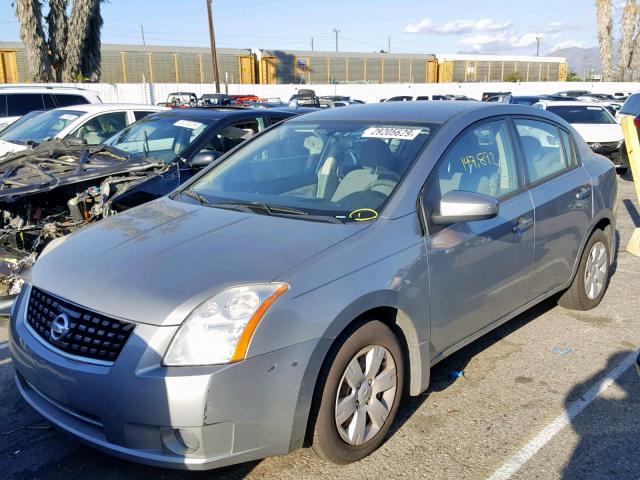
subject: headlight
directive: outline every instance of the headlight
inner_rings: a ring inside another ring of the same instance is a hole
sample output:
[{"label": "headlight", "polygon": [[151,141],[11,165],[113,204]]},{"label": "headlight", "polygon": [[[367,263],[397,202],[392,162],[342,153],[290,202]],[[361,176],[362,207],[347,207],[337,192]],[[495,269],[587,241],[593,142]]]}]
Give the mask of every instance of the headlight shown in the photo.
[{"label": "headlight", "polygon": [[272,283],[233,287],[219,293],[193,310],[183,323],[173,339],[164,358],[164,365],[169,366],[204,365],[226,363],[243,360],[256,327],[268,309],[278,297],[288,290],[288,284]]}]

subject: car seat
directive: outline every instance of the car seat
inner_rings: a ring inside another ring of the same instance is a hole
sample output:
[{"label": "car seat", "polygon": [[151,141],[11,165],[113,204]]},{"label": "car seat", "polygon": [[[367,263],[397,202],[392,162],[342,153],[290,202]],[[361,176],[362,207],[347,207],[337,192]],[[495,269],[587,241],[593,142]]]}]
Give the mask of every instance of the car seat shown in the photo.
[{"label": "car seat", "polygon": [[368,139],[360,145],[358,160],[362,167],[358,169],[350,171],[340,182],[332,197],[332,201],[337,202],[351,194],[358,192],[375,191],[387,196],[389,195],[399,180],[399,176],[393,169],[394,167],[393,156],[386,142],[379,139]]}]

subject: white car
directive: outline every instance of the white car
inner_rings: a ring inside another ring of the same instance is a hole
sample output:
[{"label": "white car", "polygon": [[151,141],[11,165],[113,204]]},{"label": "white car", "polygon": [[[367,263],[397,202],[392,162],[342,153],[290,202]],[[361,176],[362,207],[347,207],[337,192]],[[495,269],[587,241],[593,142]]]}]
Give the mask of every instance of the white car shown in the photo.
[{"label": "white car", "polygon": [[620,125],[603,104],[599,103],[590,103],[571,101],[542,101],[533,105],[533,107],[545,109],[559,116],[572,125],[589,145],[594,152],[606,156],[621,170],[627,170],[620,153],[620,148],[624,139],[623,131]]},{"label": "white car", "polygon": [[101,99],[96,92],[79,88],[63,87],[19,86],[0,87],[0,132],[23,115],[35,110],[46,110],[73,105],[101,103]]},{"label": "white car", "polygon": [[100,144],[128,125],[150,114],[169,109],[161,106],[128,104],[87,104],[67,107],[41,112],[32,112],[21,119],[0,133],[0,155],[23,150],[34,144],[53,139],[74,138],[89,145]]},{"label": "white car", "polygon": [[618,123],[621,123],[623,117],[628,116],[636,117],[640,116],[640,93],[634,93],[629,96],[624,102],[621,108],[616,114],[616,119]]}]

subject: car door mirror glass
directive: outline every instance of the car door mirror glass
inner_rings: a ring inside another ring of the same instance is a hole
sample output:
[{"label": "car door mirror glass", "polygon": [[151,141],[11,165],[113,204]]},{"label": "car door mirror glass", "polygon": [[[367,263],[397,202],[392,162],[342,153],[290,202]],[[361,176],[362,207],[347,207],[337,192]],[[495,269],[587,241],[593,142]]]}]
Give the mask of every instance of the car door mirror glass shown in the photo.
[{"label": "car door mirror glass", "polygon": [[196,168],[198,169],[203,168],[214,162],[215,160],[221,156],[221,153],[216,151],[210,150],[204,150],[194,155],[189,162],[189,166],[192,168]]},{"label": "car door mirror glass", "polygon": [[457,223],[489,219],[497,216],[499,209],[498,201],[492,197],[479,193],[463,191],[450,191],[443,196],[440,201],[439,210],[438,214],[432,215],[432,220],[435,225],[445,225]]}]

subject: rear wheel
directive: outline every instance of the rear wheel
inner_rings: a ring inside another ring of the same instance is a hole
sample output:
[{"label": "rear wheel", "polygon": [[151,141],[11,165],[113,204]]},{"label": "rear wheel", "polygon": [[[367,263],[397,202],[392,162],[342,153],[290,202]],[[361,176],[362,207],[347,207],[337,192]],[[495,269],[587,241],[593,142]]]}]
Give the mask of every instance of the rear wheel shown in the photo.
[{"label": "rear wheel", "polygon": [[383,441],[396,414],[403,391],[404,369],[402,350],[396,335],[383,322],[371,321],[361,326],[332,350],[321,372],[311,419],[315,422],[312,434],[312,449],[323,459],[339,464],[346,464],[362,459],[378,448]]},{"label": "rear wheel", "polygon": [[600,302],[605,294],[609,279],[610,258],[610,249],[607,237],[602,230],[596,230],[592,235],[586,245],[581,258],[578,270],[570,287],[560,298],[558,303],[565,308],[576,310],[588,310],[596,307]]}]

